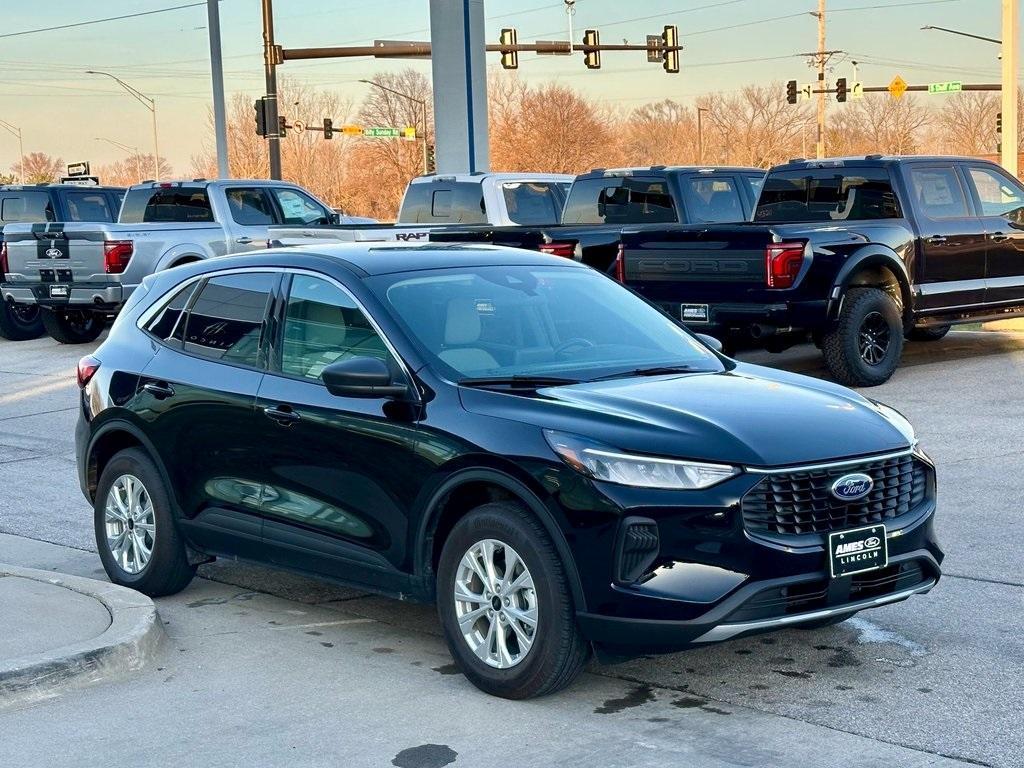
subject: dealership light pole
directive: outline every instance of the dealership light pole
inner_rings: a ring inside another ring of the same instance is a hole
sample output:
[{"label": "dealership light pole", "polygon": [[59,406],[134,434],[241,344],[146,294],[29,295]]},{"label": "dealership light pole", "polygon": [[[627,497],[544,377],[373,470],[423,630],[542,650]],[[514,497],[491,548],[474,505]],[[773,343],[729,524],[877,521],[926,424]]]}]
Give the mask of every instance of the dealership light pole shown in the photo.
[{"label": "dealership light pole", "polygon": [[95,137],[95,140],[106,142],[131,154],[135,161],[137,177],[140,183],[143,178],[141,163],[140,152],[138,147],[134,147],[112,139],[104,137]]},{"label": "dealership light pole", "polygon": [[103,75],[112,79],[137,100],[145,106],[151,111],[152,121],[154,152],[154,158],[153,163],[154,169],[154,180],[159,180],[159,148],[155,99],[145,95],[119,78],[108,72],[102,71],[86,70],[87,74]]},{"label": "dealership light pole", "polygon": [[1016,177],[1018,170],[1018,95],[1017,76],[1019,60],[1019,17],[1020,7],[1019,0],[1002,0],[1002,65],[1001,92],[1003,121],[1001,143],[1001,164],[1010,173]]},{"label": "dealership light pole", "polygon": [[24,158],[23,137],[21,127],[16,127],[0,118],[0,126],[18,138],[19,146],[19,179],[21,184],[25,184],[24,163]]},{"label": "dealership light pole", "polygon": [[417,98],[409,94],[404,93],[383,85],[376,81],[364,79],[360,79],[359,82],[370,85],[385,91],[406,99],[419,105],[421,109],[423,124],[423,139],[422,150],[423,172],[424,176],[429,173],[428,148],[428,129],[427,106],[426,100]]},{"label": "dealership light pole", "polygon": [[229,178],[229,167],[225,101],[220,29],[219,4],[220,0],[208,0],[208,20],[214,120],[217,161],[219,178]]}]

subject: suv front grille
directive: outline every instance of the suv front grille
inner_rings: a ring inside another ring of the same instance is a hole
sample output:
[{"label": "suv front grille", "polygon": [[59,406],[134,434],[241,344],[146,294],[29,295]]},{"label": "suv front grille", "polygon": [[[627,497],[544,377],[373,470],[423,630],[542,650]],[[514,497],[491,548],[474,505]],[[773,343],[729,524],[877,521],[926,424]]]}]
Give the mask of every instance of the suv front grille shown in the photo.
[{"label": "suv front grille", "polygon": [[[761,534],[795,536],[810,534],[822,534],[886,521],[903,516],[917,508],[925,499],[927,491],[927,471],[923,462],[908,454],[887,459],[813,470],[768,474],[742,498],[743,520],[748,531]],[[831,485],[841,476],[855,472],[869,475],[874,481],[874,486],[868,495],[856,501],[844,502],[831,495]]]}]

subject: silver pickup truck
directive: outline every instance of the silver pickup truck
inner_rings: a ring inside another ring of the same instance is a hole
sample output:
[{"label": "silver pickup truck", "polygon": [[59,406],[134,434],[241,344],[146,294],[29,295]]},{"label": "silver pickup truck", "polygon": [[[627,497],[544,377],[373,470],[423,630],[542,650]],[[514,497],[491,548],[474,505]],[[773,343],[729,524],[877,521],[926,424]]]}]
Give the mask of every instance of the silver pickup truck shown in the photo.
[{"label": "silver pickup truck", "polygon": [[271,227],[269,237],[273,245],[303,245],[314,239],[342,242],[373,242],[386,241],[427,242],[432,229],[457,225],[528,226],[547,226],[559,223],[568,190],[575,177],[570,175],[539,173],[476,173],[452,175],[426,176],[414,178],[407,187],[396,223],[391,225],[372,224],[360,225],[341,224]]},{"label": "silver pickup truck", "polygon": [[266,247],[270,225],[328,225],[342,222],[342,217],[301,187],[279,181],[253,180],[194,181],[152,182],[133,186],[127,191],[117,223],[57,223],[9,224],[3,229],[6,246],[6,270],[0,290],[4,300],[19,305],[39,304],[46,332],[61,343],[82,343],[94,340],[147,274],[191,262]]}]

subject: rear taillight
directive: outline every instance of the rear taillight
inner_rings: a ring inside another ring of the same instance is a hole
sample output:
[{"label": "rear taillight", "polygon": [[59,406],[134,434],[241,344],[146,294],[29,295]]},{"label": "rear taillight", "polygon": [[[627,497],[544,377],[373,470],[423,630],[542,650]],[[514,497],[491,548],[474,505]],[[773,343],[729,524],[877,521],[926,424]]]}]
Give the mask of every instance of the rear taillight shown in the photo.
[{"label": "rear taillight", "polygon": [[108,274],[120,274],[125,271],[133,254],[133,241],[105,241],[103,246],[105,271]]},{"label": "rear taillight", "polygon": [[766,279],[768,288],[787,288],[792,287],[803,263],[805,247],[803,243],[773,243],[766,246]]},{"label": "rear taillight", "polygon": [[0,277],[4,276],[8,273],[9,269],[8,245],[6,241],[0,243]]},{"label": "rear taillight", "polygon": [[100,366],[100,361],[92,356],[85,356],[78,361],[77,370],[77,381],[79,388],[85,389],[85,387],[93,377]]},{"label": "rear taillight", "polygon": [[539,246],[539,250],[544,253],[569,258],[575,258],[576,248],[576,244],[569,242],[552,242],[548,243],[544,243]]},{"label": "rear taillight", "polygon": [[614,278],[621,283],[626,283],[625,274],[624,246],[621,242],[618,247],[617,255],[614,264]]}]

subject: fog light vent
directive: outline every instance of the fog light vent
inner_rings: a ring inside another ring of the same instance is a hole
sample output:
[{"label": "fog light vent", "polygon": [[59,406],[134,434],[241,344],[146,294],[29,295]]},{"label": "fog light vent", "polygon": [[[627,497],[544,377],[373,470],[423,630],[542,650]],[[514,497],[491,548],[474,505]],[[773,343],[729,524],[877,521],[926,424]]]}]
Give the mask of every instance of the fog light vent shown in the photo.
[{"label": "fog light vent", "polygon": [[618,578],[620,582],[627,583],[635,582],[647,572],[658,556],[660,544],[657,524],[652,519],[632,517],[624,520],[621,527],[617,548]]}]

